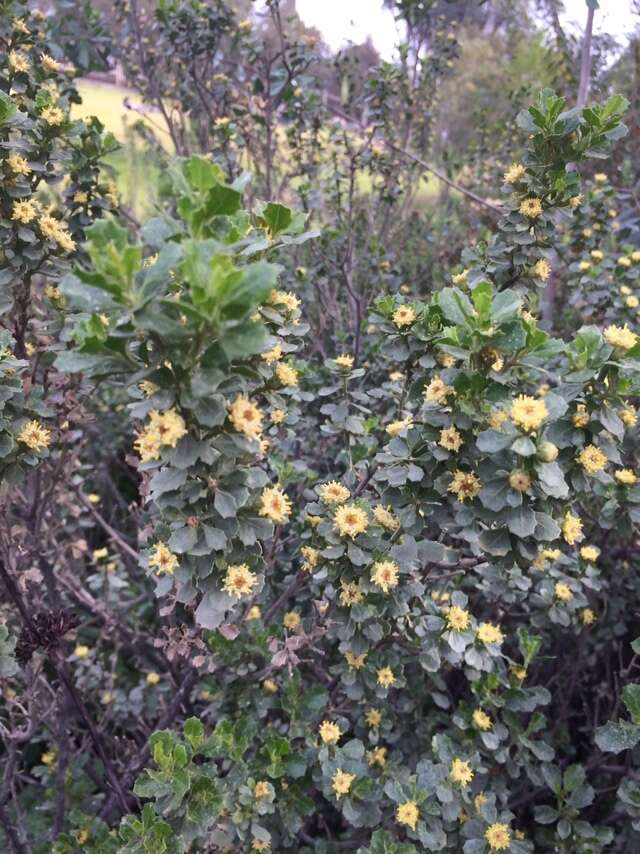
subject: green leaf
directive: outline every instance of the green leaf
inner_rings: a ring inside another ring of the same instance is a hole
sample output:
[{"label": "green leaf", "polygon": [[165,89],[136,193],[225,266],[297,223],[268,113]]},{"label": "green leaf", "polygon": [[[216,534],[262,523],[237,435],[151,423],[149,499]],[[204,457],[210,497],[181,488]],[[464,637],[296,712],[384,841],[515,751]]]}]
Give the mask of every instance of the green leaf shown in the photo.
[{"label": "green leaf", "polygon": [[628,683],[623,689],[622,694],[622,698],[634,724],[640,724],[640,684],[636,683]]},{"label": "green leaf", "polygon": [[274,236],[280,232],[285,230],[290,224],[292,220],[292,213],[290,209],[280,204],[269,202],[264,208],[262,212],[262,218],[266,224],[272,236]]},{"label": "green leaf", "polygon": [[184,735],[191,745],[194,751],[197,751],[198,747],[204,742],[204,727],[201,721],[195,717],[190,717],[185,722],[183,728]]},{"label": "green leaf", "polygon": [[617,722],[609,722],[603,726],[598,728],[596,732],[595,741],[598,746],[602,751],[617,753],[634,748],[640,740],[640,726],[621,720]]}]

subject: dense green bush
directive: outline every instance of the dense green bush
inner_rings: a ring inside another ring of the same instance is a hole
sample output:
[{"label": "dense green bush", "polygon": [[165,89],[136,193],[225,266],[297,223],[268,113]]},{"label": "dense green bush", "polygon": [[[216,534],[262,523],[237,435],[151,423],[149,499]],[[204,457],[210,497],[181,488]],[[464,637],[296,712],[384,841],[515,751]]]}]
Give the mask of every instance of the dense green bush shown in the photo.
[{"label": "dense green bush", "polygon": [[[167,159],[158,211],[142,225],[120,217],[101,160],[114,147],[97,122],[72,123],[66,117],[74,92],[68,72],[42,61],[45,22],[18,3],[3,3],[2,37],[11,48],[1,60],[0,135],[2,269],[0,273],[0,541],[3,774],[0,786],[0,826],[15,852],[335,852],[628,852],[637,848],[640,800],[634,750],[640,739],[637,623],[637,406],[640,351],[633,297],[640,261],[633,201],[599,173],[584,183],[580,173],[622,141],[625,98],[574,110],[548,89],[516,119],[527,148],[505,173],[495,227],[457,257],[440,289],[399,287],[398,271],[412,269],[407,245],[357,261],[358,289],[343,251],[358,230],[366,231],[368,200],[344,208],[340,190],[326,221],[256,197],[238,159],[187,153]],[[343,130],[335,172],[353,185],[361,158],[375,157],[383,195],[395,182],[381,142],[393,138],[394,97],[403,92],[402,74],[389,66],[370,81],[381,110],[363,136]],[[314,279],[333,276],[342,259],[343,286],[333,295],[341,311],[352,311],[348,337],[324,324],[318,347]],[[539,324],[541,294],[555,280],[557,300],[571,296],[556,337]],[[154,26],[171,29],[187,14],[203,26],[214,11],[163,2]],[[425,63],[423,85],[432,85],[440,49],[452,49],[445,32]],[[248,26],[226,17],[224,39],[252,39]],[[201,115],[189,129],[196,137],[213,131]],[[341,218],[348,210],[363,218],[354,231]]]}]

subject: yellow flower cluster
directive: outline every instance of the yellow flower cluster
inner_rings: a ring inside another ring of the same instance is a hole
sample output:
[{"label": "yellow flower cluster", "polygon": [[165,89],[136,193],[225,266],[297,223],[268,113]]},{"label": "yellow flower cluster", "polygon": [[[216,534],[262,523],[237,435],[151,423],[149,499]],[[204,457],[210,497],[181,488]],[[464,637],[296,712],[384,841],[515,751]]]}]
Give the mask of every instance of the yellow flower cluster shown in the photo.
[{"label": "yellow flower cluster", "polygon": [[419,818],[419,811],[415,801],[407,801],[399,804],[396,810],[396,820],[398,824],[405,825],[411,828],[412,832],[416,830],[417,822]]},{"label": "yellow flower cluster", "polygon": [[35,420],[29,420],[23,427],[17,437],[18,441],[21,442],[31,449],[36,451],[40,451],[49,447],[51,440],[51,434],[49,430],[43,427],[39,421]]},{"label": "yellow flower cluster", "polygon": [[252,439],[258,439],[262,432],[262,426],[263,414],[259,407],[243,395],[238,395],[229,407],[229,419],[234,429]]},{"label": "yellow flower cluster", "polygon": [[334,516],[335,527],[341,536],[347,536],[353,539],[360,534],[365,532],[368,527],[368,517],[366,511],[352,503],[344,505],[338,508]]},{"label": "yellow flower cluster", "polygon": [[179,564],[177,556],[170,550],[166,544],[162,542],[158,542],[152,547],[148,563],[150,568],[155,568],[155,574],[158,575],[166,574],[173,575]]},{"label": "yellow flower cluster", "polygon": [[456,757],[452,761],[450,769],[449,776],[452,782],[457,785],[466,786],[473,780],[474,772],[468,762]]},{"label": "yellow flower cluster", "polygon": [[251,594],[258,581],[257,575],[249,570],[249,567],[244,563],[239,565],[230,565],[227,569],[224,584],[222,589],[229,595],[238,599]]},{"label": "yellow flower cluster", "polygon": [[602,470],[607,465],[607,458],[600,448],[592,444],[584,448],[578,456],[577,460],[583,468],[587,474],[595,474]]},{"label": "yellow flower cluster", "polygon": [[278,486],[266,487],[261,494],[261,506],[258,514],[269,519],[277,524],[282,524],[288,521],[291,514],[292,508],[291,502],[283,491]]},{"label": "yellow flower cluster", "polygon": [[149,415],[150,421],[148,425],[140,434],[133,444],[139,454],[142,462],[159,459],[162,446],[167,446],[175,448],[179,440],[188,432],[184,419],[172,408],[162,413],[152,409]]},{"label": "yellow flower cluster", "polygon": [[356,777],[356,775],[337,769],[332,779],[332,788],[338,799],[348,793]]},{"label": "yellow flower cluster", "polygon": [[385,594],[398,585],[398,566],[394,561],[390,560],[375,562],[371,575],[371,582],[381,589]]},{"label": "yellow flower cluster", "polygon": [[496,822],[487,827],[484,836],[491,850],[506,850],[510,847],[511,838],[508,826],[502,823]]},{"label": "yellow flower cluster", "polygon": [[350,497],[350,493],[348,489],[337,481],[330,481],[318,487],[318,494],[323,502],[330,505],[335,504],[342,504]]},{"label": "yellow flower cluster", "polygon": [[75,250],[76,244],[66,228],[60,221],[49,215],[45,215],[40,218],[38,222],[39,229],[45,238],[54,242],[65,252],[71,252]]},{"label": "yellow flower cluster", "polygon": [[373,516],[376,522],[387,530],[397,530],[400,526],[400,522],[392,513],[389,508],[386,508],[381,505],[376,505],[373,509]]},{"label": "yellow flower cluster", "polygon": [[416,313],[414,308],[409,305],[402,305],[397,308],[393,315],[393,323],[399,328],[412,325],[416,319]]},{"label": "yellow flower cluster", "polygon": [[510,416],[513,422],[524,430],[528,432],[538,429],[548,416],[548,410],[546,405],[543,401],[527,395],[521,394],[511,403]]},{"label": "yellow flower cluster", "polygon": [[451,606],[446,613],[446,622],[447,628],[453,631],[461,632],[467,630],[470,625],[470,616],[469,612],[458,606]]},{"label": "yellow flower cluster", "polygon": [[454,472],[452,481],[447,490],[455,495],[458,501],[462,503],[468,499],[472,499],[478,495],[482,487],[482,485],[478,477],[473,472],[465,472],[458,469]]},{"label": "yellow flower cluster", "polygon": [[448,397],[454,394],[454,389],[446,384],[440,377],[439,375],[436,375],[424,389],[424,397],[427,402],[433,402],[442,405],[446,403]]}]

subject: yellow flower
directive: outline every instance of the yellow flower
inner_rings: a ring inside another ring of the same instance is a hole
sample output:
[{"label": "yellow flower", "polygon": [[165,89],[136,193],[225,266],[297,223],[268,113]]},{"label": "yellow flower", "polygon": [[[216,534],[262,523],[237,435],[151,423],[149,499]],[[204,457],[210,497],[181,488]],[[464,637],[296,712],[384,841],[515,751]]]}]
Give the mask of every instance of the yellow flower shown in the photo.
[{"label": "yellow flower", "polygon": [[584,260],[579,262],[579,269],[581,272],[585,272],[590,269],[591,265],[589,261]]},{"label": "yellow flower", "polygon": [[346,354],[343,354],[336,357],[335,361],[338,366],[345,369],[350,370],[352,369],[354,362],[354,356]]},{"label": "yellow flower", "polygon": [[640,304],[639,298],[634,295],[628,297],[625,301],[625,305],[629,308],[637,308]]},{"label": "yellow flower", "polygon": [[30,223],[37,215],[36,203],[31,200],[14,201],[11,217],[12,220],[24,224]]},{"label": "yellow flower", "polygon": [[457,452],[463,444],[463,437],[455,427],[452,426],[441,430],[438,444],[445,449],[452,452]]},{"label": "yellow flower", "polygon": [[388,667],[381,668],[377,670],[377,683],[385,688],[389,688],[393,686],[396,681],[395,676],[391,668],[387,666]]},{"label": "yellow flower", "polygon": [[625,296],[631,293],[631,289],[628,286],[624,285],[620,287],[620,294],[624,296]]},{"label": "yellow flower", "polygon": [[290,631],[293,631],[300,625],[301,621],[300,615],[295,611],[290,611],[284,614],[283,621],[283,626]]},{"label": "yellow flower", "polygon": [[16,175],[28,176],[32,171],[26,159],[15,152],[11,152],[6,159],[6,163],[11,172]]},{"label": "yellow flower", "polygon": [[537,198],[526,198],[520,204],[519,211],[522,215],[532,219],[538,218],[543,212],[541,200]]},{"label": "yellow flower", "polygon": [[386,433],[392,437],[398,436],[403,430],[411,428],[413,425],[413,419],[410,417],[404,419],[395,421],[386,426]]},{"label": "yellow flower", "polygon": [[640,250],[634,250],[631,254],[631,258],[632,262],[636,263],[640,262]]},{"label": "yellow flower", "polygon": [[446,368],[450,368],[454,366],[456,361],[456,357],[448,353],[443,352],[438,354],[437,358],[439,364]]},{"label": "yellow flower", "polygon": [[159,434],[154,430],[148,427],[139,434],[134,443],[134,447],[137,451],[142,462],[159,459],[161,450],[161,440]]},{"label": "yellow flower", "polygon": [[427,402],[434,402],[440,404],[446,403],[447,398],[454,393],[453,388],[445,384],[438,374],[436,375],[424,389],[424,397]]},{"label": "yellow flower", "polygon": [[257,620],[261,619],[262,614],[260,606],[255,605],[250,607],[247,612],[245,617],[245,621],[250,621]]},{"label": "yellow flower", "polygon": [[580,517],[574,515],[567,511],[562,524],[562,536],[569,545],[574,545],[576,541],[582,539],[582,522]]},{"label": "yellow flower", "polygon": [[239,30],[244,33],[250,32],[252,28],[252,24],[251,20],[247,18],[241,21],[238,26]]},{"label": "yellow flower", "polygon": [[261,799],[268,796],[271,792],[271,785],[266,781],[256,781],[254,788],[254,797],[257,799]]},{"label": "yellow flower", "polygon": [[281,359],[283,353],[281,345],[277,343],[272,349],[261,354],[261,359],[267,363],[267,364],[271,364],[277,362]]},{"label": "yellow flower", "polygon": [[371,575],[371,581],[382,590],[385,594],[398,585],[398,565],[393,561],[389,560],[385,560],[375,563]]},{"label": "yellow flower", "polygon": [[60,71],[62,67],[61,64],[48,54],[45,53],[41,55],[40,62],[41,67],[46,71],[53,73]]},{"label": "yellow flower", "polygon": [[43,450],[49,447],[51,440],[51,435],[50,431],[42,426],[38,420],[29,420],[23,427],[17,437],[18,441],[21,442],[31,449],[37,451]]},{"label": "yellow flower", "polygon": [[597,620],[596,615],[592,609],[588,608],[584,608],[580,614],[580,618],[584,625],[591,625]]},{"label": "yellow flower", "polygon": [[477,709],[473,711],[472,719],[473,723],[480,731],[488,731],[492,729],[493,724],[490,717],[482,709]]},{"label": "yellow flower", "polygon": [[278,685],[274,680],[270,679],[265,679],[262,684],[263,689],[266,693],[273,694],[277,693],[278,689]]},{"label": "yellow flower", "polygon": [[297,386],[298,384],[298,372],[291,366],[285,363],[279,363],[276,367],[276,374],[277,378],[281,384],[286,387]]},{"label": "yellow flower", "polygon": [[617,265],[623,267],[627,268],[631,266],[631,259],[625,256],[622,256],[617,259]]},{"label": "yellow flower", "polygon": [[419,811],[416,802],[410,800],[398,805],[396,811],[396,820],[398,824],[405,825],[411,828],[414,832],[419,818]]},{"label": "yellow flower", "polygon": [[350,497],[350,493],[348,489],[337,481],[330,481],[318,487],[318,493],[322,501],[327,504],[342,504]]},{"label": "yellow flower", "polygon": [[559,452],[558,447],[553,443],[549,441],[542,441],[538,447],[538,456],[545,462],[551,462],[557,459]]},{"label": "yellow flower", "polygon": [[526,678],[527,672],[526,668],[522,666],[518,665],[511,665],[510,668],[512,674],[517,680],[522,681]]},{"label": "yellow flower", "polygon": [[74,656],[81,659],[88,657],[90,650],[88,646],[84,645],[77,645],[74,650]]},{"label": "yellow flower", "polygon": [[608,179],[608,176],[604,173],[596,173],[594,176],[595,183],[601,185],[607,183]]},{"label": "yellow flower", "polygon": [[350,651],[344,653],[345,661],[346,659],[349,669],[354,670],[360,670],[364,665],[367,656],[366,652],[358,655]]},{"label": "yellow flower", "polygon": [[625,406],[617,412],[619,416],[623,422],[627,427],[633,427],[637,424],[638,418],[637,413],[634,407],[630,405]]},{"label": "yellow flower", "polygon": [[27,73],[30,68],[30,63],[27,57],[22,53],[13,49],[9,54],[8,59],[8,64],[11,70],[15,73]]},{"label": "yellow flower", "polygon": [[490,415],[488,421],[490,427],[495,430],[500,430],[502,425],[508,418],[508,414],[503,410],[498,409],[493,411]]},{"label": "yellow flower", "polygon": [[394,371],[389,374],[389,377],[390,381],[395,382],[400,382],[404,380],[404,374],[400,371]]},{"label": "yellow flower", "polygon": [[519,182],[525,174],[525,168],[523,164],[519,163],[512,163],[508,170],[504,174],[504,180],[506,183],[513,184]]},{"label": "yellow flower", "polygon": [[188,432],[183,417],[173,408],[161,413],[157,410],[153,410],[149,413],[150,423],[148,429],[159,437],[161,444],[175,448],[179,440]]},{"label": "yellow flower", "polygon": [[30,31],[24,20],[17,17],[14,17],[12,24],[14,31],[20,34],[25,35],[30,35]]},{"label": "yellow flower", "polygon": [[409,305],[402,305],[397,308],[392,317],[394,324],[399,328],[411,325],[416,321],[416,313],[414,308]]},{"label": "yellow flower", "polygon": [[602,470],[607,465],[607,458],[601,449],[592,444],[585,447],[578,456],[577,460],[582,466],[587,474],[594,474]]},{"label": "yellow flower", "polygon": [[223,587],[222,589],[229,595],[238,599],[251,594],[258,581],[257,575],[250,571],[246,564],[228,566]]},{"label": "yellow flower", "polygon": [[38,220],[38,226],[43,236],[48,239],[58,244],[65,252],[72,252],[77,246],[62,223],[51,216],[45,215]]},{"label": "yellow flower", "polygon": [[464,786],[468,785],[472,780],[474,776],[474,772],[471,768],[469,762],[460,759],[456,757],[453,760],[450,768],[449,777],[454,784],[458,784]]},{"label": "yellow flower", "polygon": [[146,398],[153,396],[159,389],[157,385],[151,381],[147,380],[142,380],[138,385],[139,389],[142,391]]},{"label": "yellow flower", "polygon": [[604,253],[600,250],[595,249],[590,252],[590,254],[594,261],[598,262],[597,263],[601,262],[604,258]]},{"label": "yellow flower", "polygon": [[287,522],[291,514],[292,506],[290,501],[283,491],[278,486],[267,487],[262,491],[261,498],[261,505],[259,514],[268,518],[277,524],[281,524]]},{"label": "yellow flower", "polygon": [[300,302],[298,298],[291,292],[286,292],[277,290],[273,290],[268,298],[268,302],[273,305],[284,305],[289,312],[293,313],[299,308]]},{"label": "yellow flower", "polygon": [[178,557],[171,551],[166,544],[162,542],[158,542],[152,548],[149,559],[149,568],[155,568],[156,575],[160,575],[164,573],[173,574],[179,565]]},{"label": "yellow flower", "polygon": [[263,414],[257,406],[244,395],[239,395],[230,406],[229,415],[229,419],[235,429],[250,438],[257,439],[261,436]]},{"label": "yellow flower", "polygon": [[457,606],[451,606],[446,613],[446,620],[447,626],[450,630],[460,632],[467,630],[470,625],[470,616],[469,612]]},{"label": "yellow flower", "polygon": [[491,850],[505,850],[509,848],[511,839],[509,829],[506,824],[496,822],[490,825],[486,830],[484,836]]},{"label": "yellow flower", "polygon": [[147,673],[146,680],[147,683],[152,686],[157,685],[160,681],[160,676],[157,672],[154,671]]},{"label": "yellow flower", "polygon": [[474,804],[477,812],[480,812],[482,806],[488,802],[488,798],[484,792],[480,792],[475,796],[474,800]]},{"label": "yellow flower", "polygon": [[584,404],[578,404],[576,412],[573,416],[572,419],[574,426],[579,428],[583,428],[587,426],[590,420],[590,416]]},{"label": "yellow flower", "polygon": [[573,594],[571,590],[568,585],[562,582],[556,582],[554,589],[554,595],[559,601],[566,602],[570,601],[573,597]]},{"label": "yellow flower", "polygon": [[338,769],[335,773],[332,779],[332,787],[338,799],[348,793],[354,780],[356,779],[356,775],[345,772],[340,769]]},{"label": "yellow flower", "polygon": [[544,420],[548,417],[548,410],[546,405],[543,401],[527,395],[519,395],[512,403],[510,411],[511,420],[516,424],[528,432],[539,428]]},{"label": "yellow flower", "polygon": [[461,273],[452,275],[452,283],[457,286],[463,286],[467,284],[468,280],[469,270],[465,268]]},{"label": "yellow flower", "polygon": [[102,547],[93,551],[93,560],[97,562],[107,557],[108,557],[108,547]]},{"label": "yellow flower", "polygon": [[368,519],[366,511],[354,504],[347,504],[338,508],[334,516],[335,529],[343,536],[347,536],[353,539],[358,535],[365,532],[368,527]]},{"label": "yellow flower", "polygon": [[587,239],[591,237],[594,231],[590,228],[587,228],[583,229],[582,234]]},{"label": "yellow flower", "polygon": [[448,488],[448,491],[456,495],[458,501],[463,503],[467,499],[473,499],[480,492],[482,485],[475,473],[456,470],[453,474],[453,478],[451,483]]},{"label": "yellow flower", "polygon": [[43,108],[40,114],[41,117],[45,123],[51,126],[58,126],[62,124],[65,118],[64,113],[59,107],[52,106],[48,106]]},{"label": "yellow flower", "polygon": [[386,760],[387,748],[382,745],[367,752],[367,761],[369,766],[373,766],[378,765],[382,767],[386,764]]},{"label": "yellow flower", "polygon": [[274,409],[270,414],[270,418],[272,422],[277,425],[282,423],[285,419],[287,414],[285,410],[279,409]]},{"label": "yellow flower", "polygon": [[320,552],[315,548],[308,546],[303,546],[300,550],[303,558],[302,569],[303,571],[310,572],[317,566],[320,558]]},{"label": "yellow flower", "polygon": [[523,493],[529,489],[531,485],[531,480],[527,473],[521,470],[514,470],[509,477],[509,483],[512,489],[518,492]]},{"label": "yellow flower", "polygon": [[569,204],[572,209],[576,209],[583,203],[583,197],[581,193],[569,199]]},{"label": "yellow flower", "polygon": [[341,584],[340,601],[342,605],[349,607],[362,601],[363,595],[358,582],[346,582],[342,581]]},{"label": "yellow flower", "polygon": [[580,557],[584,560],[590,562],[594,562],[599,558],[600,551],[597,547],[593,546],[585,545],[580,550]]},{"label": "yellow flower", "polygon": [[365,720],[368,726],[372,728],[378,728],[382,721],[382,715],[378,709],[371,708],[366,711],[365,716]]},{"label": "yellow flower", "polygon": [[484,622],[479,625],[476,637],[479,641],[485,644],[501,644],[504,640],[504,636],[499,626],[489,623]]},{"label": "yellow flower", "polygon": [[623,468],[616,471],[614,474],[615,479],[620,483],[626,485],[634,485],[637,481],[637,477],[632,470],[627,468]]},{"label": "yellow flower", "polygon": [[375,521],[383,527],[389,530],[397,530],[400,526],[400,521],[391,513],[389,509],[384,507],[381,505],[376,505],[373,509],[373,514]]},{"label": "yellow flower", "polygon": [[40,758],[41,763],[47,766],[51,766],[55,765],[57,758],[57,752],[54,750],[49,750],[42,754],[41,759]]},{"label": "yellow flower", "polygon": [[628,350],[634,347],[638,340],[637,335],[630,330],[626,323],[622,328],[615,325],[611,325],[604,330],[604,338],[610,345],[617,349],[624,351]]},{"label": "yellow flower", "polygon": [[322,742],[326,744],[337,744],[342,734],[340,727],[337,724],[330,721],[323,721],[319,727],[319,732]]},{"label": "yellow flower", "polygon": [[545,282],[549,279],[551,272],[551,267],[546,259],[541,259],[534,265],[534,275],[541,280]]},{"label": "yellow flower", "polygon": [[253,838],[251,844],[251,850],[258,852],[267,852],[271,847],[270,842],[265,840],[261,840],[257,838]]}]

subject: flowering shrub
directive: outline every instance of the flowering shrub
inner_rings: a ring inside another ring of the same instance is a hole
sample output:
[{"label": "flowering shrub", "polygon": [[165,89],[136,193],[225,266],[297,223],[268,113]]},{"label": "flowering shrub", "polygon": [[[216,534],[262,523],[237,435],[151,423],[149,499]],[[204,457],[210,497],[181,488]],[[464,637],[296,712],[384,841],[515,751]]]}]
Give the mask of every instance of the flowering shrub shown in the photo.
[{"label": "flowering shrub", "polygon": [[[281,260],[317,235],[307,230],[306,217],[274,202],[243,209],[244,177],[229,182],[221,166],[198,156],[176,158],[167,170],[163,210],[134,232],[113,218],[78,223],[78,238],[49,213],[61,239],[9,224],[13,242],[35,243],[58,281],[61,253],[74,256],[45,318],[50,337],[45,371],[25,358],[28,323],[1,342],[7,466],[3,471],[2,579],[11,611],[0,637],[0,671],[7,676],[7,761],[30,776],[0,790],[0,821],[16,851],[31,834],[41,850],[103,852],[263,851],[492,852],[632,850],[635,830],[621,820],[611,792],[620,782],[620,801],[637,819],[638,786],[595,748],[632,749],[638,741],[637,685],[626,685],[622,697],[631,718],[597,728],[618,715],[605,678],[612,649],[632,673],[634,576],[618,565],[631,554],[639,495],[634,448],[640,343],[633,329],[615,322],[583,327],[569,340],[554,338],[537,324],[539,293],[550,276],[559,221],[580,215],[580,165],[623,135],[624,98],[576,111],[546,90],[518,122],[530,136],[525,156],[505,174],[503,214],[492,238],[466,251],[449,285],[422,302],[395,293],[377,299],[365,339],[368,365],[340,346],[321,366],[305,355],[305,308],[296,294],[280,285]],[[38,306],[39,293],[24,300],[21,279],[9,293],[11,308]],[[25,184],[19,198],[42,217]],[[68,714],[51,717],[51,695]]]}]

